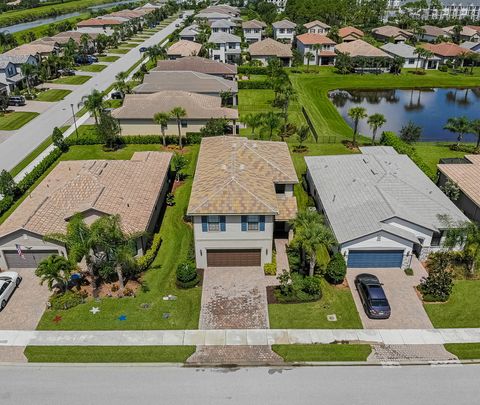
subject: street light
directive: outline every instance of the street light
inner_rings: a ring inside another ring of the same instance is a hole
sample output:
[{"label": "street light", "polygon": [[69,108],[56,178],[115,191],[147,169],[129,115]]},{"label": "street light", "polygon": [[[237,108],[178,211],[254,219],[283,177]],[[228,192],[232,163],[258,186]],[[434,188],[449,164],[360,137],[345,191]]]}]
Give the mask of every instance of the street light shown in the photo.
[{"label": "street light", "polygon": [[77,140],[78,142],[78,137],[79,137],[78,133],[78,129],[77,127],[75,114],[74,109],[74,104],[72,103],[71,105],[72,113],[75,129]]}]

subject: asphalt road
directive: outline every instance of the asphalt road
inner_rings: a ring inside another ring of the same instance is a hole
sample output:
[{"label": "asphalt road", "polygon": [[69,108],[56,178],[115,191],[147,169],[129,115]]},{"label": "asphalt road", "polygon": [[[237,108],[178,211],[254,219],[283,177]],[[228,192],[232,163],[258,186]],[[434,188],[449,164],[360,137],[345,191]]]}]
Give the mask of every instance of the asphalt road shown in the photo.
[{"label": "asphalt road", "polygon": [[126,404],[206,404],[211,405],[222,404],[276,404],[324,404],[333,405],[338,404],[373,405],[380,404],[397,405],[428,404],[471,405],[479,402],[480,389],[479,385],[480,365],[435,367],[419,366],[384,368],[376,366],[274,368],[205,369],[156,366],[106,366],[30,365],[0,366],[0,379],[2,386],[0,393],[0,404],[5,405],[103,404],[108,403],[117,405]]},{"label": "asphalt road", "polygon": [[88,95],[94,88],[102,92],[106,89],[115,81],[115,77],[119,72],[128,70],[132,66],[142,57],[138,49],[143,46],[147,47],[161,42],[171,33],[175,30],[175,24],[179,23],[182,19],[178,19],[124,55],[118,55],[122,57],[111,64],[101,72],[97,74],[84,84],[79,86],[63,100],[55,104],[49,109],[17,131],[8,139],[4,142],[0,144],[0,169],[10,170],[18,164],[26,156],[30,153],[43,141],[51,135],[52,131],[55,126],[61,127],[64,123],[72,117],[71,104],[73,104],[76,112],[77,107],[83,96]]}]

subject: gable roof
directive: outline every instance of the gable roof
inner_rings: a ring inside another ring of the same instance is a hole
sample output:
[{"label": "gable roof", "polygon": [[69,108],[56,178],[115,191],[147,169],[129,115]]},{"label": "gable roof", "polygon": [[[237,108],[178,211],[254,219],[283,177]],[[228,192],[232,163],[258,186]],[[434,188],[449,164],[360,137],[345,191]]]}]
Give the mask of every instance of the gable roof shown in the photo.
[{"label": "gable roof", "polygon": [[364,36],[364,32],[356,27],[348,26],[339,29],[338,33],[341,38],[345,38],[349,36],[353,36],[362,37]]},{"label": "gable roof", "polygon": [[382,50],[362,40],[358,39],[351,42],[346,43],[346,42],[336,45],[335,50],[338,53],[343,53],[348,54],[352,57],[364,56],[365,57],[386,57],[390,58],[392,57]]},{"label": "gable roof", "polygon": [[403,37],[408,38],[412,36],[412,34],[410,31],[402,29],[399,28],[394,26],[386,25],[387,26],[383,26],[375,28],[372,31],[374,34],[389,38],[395,38],[399,36]]},{"label": "gable roof", "polygon": [[209,38],[208,42],[213,43],[220,44],[232,42],[230,43],[240,43],[242,39],[238,36],[232,34],[221,32],[217,33],[212,33],[210,37]]},{"label": "gable roof", "polygon": [[[395,43],[387,43],[380,48],[391,54],[402,57],[406,59],[416,59],[420,56],[415,53],[416,48],[410,45],[403,43],[393,44]],[[439,58],[435,56],[429,58],[429,60],[439,60]],[[420,57],[420,59],[424,59],[426,58]]]},{"label": "gable roof", "polygon": [[200,30],[198,25],[196,24],[192,24],[192,25],[185,27],[179,34],[180,37],[185,36],[195,36],[199,34]]},{"label": "gable roof", "polygon": [[[480,34],[477,29],[476,29],[471,26],[464,26],[461,31],[460,34],[462,36],[470,37],[475,36],[479,36]],[[444,30],[450,34],[453,34],[453,30],[454,26],[448,26],[450,27],[445,27]]]},{"label": "gable roof", "polygon": [[201,51],[202,45],[198,43],[192,41],[184,40],[180,40],[169,47],[167,51],[167,55],[179,55],[183,57],[196,55]]},{"label": "gable roof", "polygon": [[298,35],[296,38],[297,40],[306,45],[320,44],[325,45],[334,45],[337,43],[326,36],[321,34],[311,33],[303,33],[305,34]]},{"label": "gable roof", "polygon": [[32,57],[36,64],[37,63],[37,59],[32,55],[25,54],[19,55],[12,55],[0,54],[0,61],[7,61],[17,65],[25,63],[27,63]]},{"label": "gable roof", "polygon": [[468,53],[468,50],[457,45],[453,43],[444,43],[434,44],[427,43],[419,45],[424,48],[429,50],[436,55],[444,57],[455,57],[459,55],[464,53]]},{"label": "gable roof", "polygon": [[322,156],[307,156],[305,160],[326,214],[338,241],[344,243],[383,230],[397,235],[405,239],[410,235],[409,240],[415,239],[415,235],[384,222],[392,218],[399,218],[434,231],[444,227],[438,216],[447,214],[455,221],[466,221],[468,220],[450,200],[407,156],[376,149],[370,151],[367,146],[361,150],[367,153],[352,155]]},{"label": "gable roof", "polygon": [[252,20],[242,22],[242,28],[245,29],[253,29],[257,28],[258,29],[262,29],[266,27],[268,25],[262,21],[261,21],[254,19]]},{"label": "gable roof", "polygon": [[281,28],[285,29],[292,28],[296,28],[296,24],[286,19],[283,19],[283,20],[275,22],[272,24],[273,28],[277,29],[281,29]]},{"label": "gable roof", "polygon": [[309,22],[303,25],[307,29],[313,28],[311,27],[319,26],[325,29],[327,29],[331,28],[329,25],[318,20],[314,20],[314,21]]},{"label": "gable roof", "polygon": [[113,18],[109,19],[105,18],[106,19],[96,18],[92,18],[82,21],[78,22],[77,25],[79,27],[101,26],[120,25],[124,24],[123,23],[123,22],[117,19],[113,19]]},{"label": "gable roof", "polygon": [[228,20],[215,20],[217,21],[213,21],[210,26],[213,28],[229,28],[236,27],[236,24]]},{"label": "gable roof", "polygon": [[20,55],[28,55],[47,54],[52,53],[55,49],[55,43],[52,42],[51,44],[41,43],[36,43],[24,44],[3,53],[3,54],[8,56],[13,55],[13,56]]},{"label": "gable roof", "polygon": [[192,71],[212,75],[237,75],[237,67],[238,66],[196,56],[189,56],[172,60],[161,60],[157,61],[157,66],[151,71]]},{"label": "gable roof", "polygon": [[460,48],[461,47],[468,50],[475,50],[479,49],[480,51],[480,42],[476,42],[466,41],[460,44]]},{"label": "gable roof", "polygon": [[248,51],[251,56],[274,56],[284,58],[289,58],[293,56],[290,44],[284,44],[274,40],[270,38],[265,38],[267,39],[250,44]]},{"label": "gable roof", "polygon": [[[202,138],[187,214],[191,215],[214,214],[263,214],[278,215],[280,211],[274,185],[275,183],[292,184],[298,183],[298,179],[291,159],[287,144],[283,142],[259,141],[250,140],[243,137],[224,136],[216,137]],[[281,203],[284,212],[288,204]]]},{"label": "gable roof", "polygon": [[421,27],[425,32],[425,35],[432,36],[432,37],[449,36],[449,33],[445,31],[445,29],[438,27],[429,25],[425,25]]}]

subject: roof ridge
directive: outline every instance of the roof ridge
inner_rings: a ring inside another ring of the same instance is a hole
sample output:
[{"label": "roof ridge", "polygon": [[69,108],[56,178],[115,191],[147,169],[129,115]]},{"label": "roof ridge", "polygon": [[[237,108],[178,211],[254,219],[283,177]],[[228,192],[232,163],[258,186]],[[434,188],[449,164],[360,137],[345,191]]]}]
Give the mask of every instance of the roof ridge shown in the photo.
[{"label": "roof ridge", "polygon": [[236,177],[232,177],[232,180],[236,182],[239,186],[261,203],[272,211],[276,213],[278,213],[278,208],[274,208],[264,201],[259,197],[252,193],[250,190],[240,183]]},{"label": "roof ridge", "polygon": [[[196,207],[189,212],[193,213],[198,210],[198,209],[204,205],[213,197],[220,192],[229,184],[234,180],[234,177],[230,177],[229,179],[214,192],[209,195]],[[197,164],[198,166],[198,161]]]}]

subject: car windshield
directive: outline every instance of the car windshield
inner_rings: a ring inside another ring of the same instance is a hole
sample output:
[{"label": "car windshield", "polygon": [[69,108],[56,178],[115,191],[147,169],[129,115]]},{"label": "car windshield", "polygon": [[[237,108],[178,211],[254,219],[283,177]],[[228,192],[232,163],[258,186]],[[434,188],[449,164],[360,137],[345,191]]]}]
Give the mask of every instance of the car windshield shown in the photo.
[{"label": "car windshield", "polygon": [[388,301],[384,299],[372,299],[371,303],[373,307],[374,306],[379,307],[384,307],[388,306]]}]

